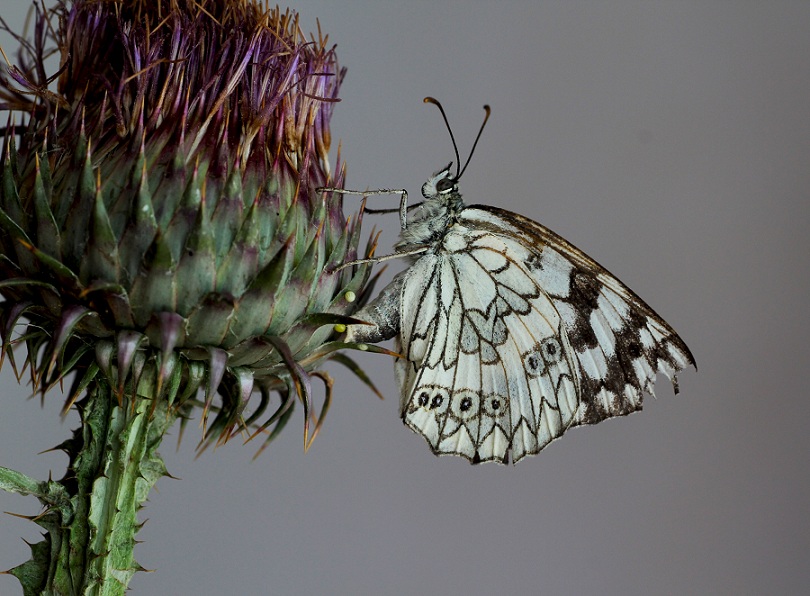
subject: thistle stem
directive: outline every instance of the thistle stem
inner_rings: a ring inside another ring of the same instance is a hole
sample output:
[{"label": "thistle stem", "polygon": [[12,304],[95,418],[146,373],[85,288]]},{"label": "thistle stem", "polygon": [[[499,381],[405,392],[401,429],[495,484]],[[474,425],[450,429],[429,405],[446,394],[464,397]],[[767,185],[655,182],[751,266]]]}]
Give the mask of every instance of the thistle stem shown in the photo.
[{"label": "thistle stem", "polygon": [[83,422],[72,438],[61,445],[71,458],[68,472],[61,481],[36,482],[10,470],[0,470],[0,477],[9,480],[3,488],[37,496],[47,511],[31,519],[46,530],[45,540],[32,546],[32,559],[9,571],[22,582],[25,595],[44,594],[123,595],[133,574],[142,568],[134,560],[135,535],[139,528],[137,513],[157,480],[167,472],[157,450],[164,434],[177,418],[175,411],[167,412],[164,400],[160,400],[156,409],[152,399],[141,396],[123,398],[122,403],[106,381],[100,380],[90,386],[79,407]]}]

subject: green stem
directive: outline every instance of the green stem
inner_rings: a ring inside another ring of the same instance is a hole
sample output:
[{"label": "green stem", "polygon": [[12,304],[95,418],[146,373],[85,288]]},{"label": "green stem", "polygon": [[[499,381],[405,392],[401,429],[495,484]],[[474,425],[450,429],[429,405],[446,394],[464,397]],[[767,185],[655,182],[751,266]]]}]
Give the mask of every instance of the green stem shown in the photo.
[{"label": "green stem", "polygon": [[9,571],[20,580],[26,596],[40,594],[111,596],[123,595],[132,576],[141,568],[134,559],[135,535],[139,528],[137,513],[155,483],[166,471],[157,449],[165,433],[177,417],[175,411],[167,412],[164,400],[160,400],[153,413],[154,401],[144,397],[124,398],[122,406],[106,380],[99,380],[89,386],[86,395],[78,406],[83,422],[72,438],[61,445],[71,458],[67,474],[61,481],[38,482],[11,470],[0,469],[0,488],[37,496],[45,507],[44,513],[31,519],[47,530],[44,541],[31,546],[33,559]]}]

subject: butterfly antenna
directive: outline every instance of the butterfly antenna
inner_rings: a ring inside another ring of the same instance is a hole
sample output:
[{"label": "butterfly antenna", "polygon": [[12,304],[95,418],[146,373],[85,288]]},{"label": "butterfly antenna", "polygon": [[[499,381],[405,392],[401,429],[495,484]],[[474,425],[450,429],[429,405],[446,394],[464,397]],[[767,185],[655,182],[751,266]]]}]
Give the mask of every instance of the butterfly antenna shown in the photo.
[{"label": "butterfly antenna", "polygon": [[483,107],[485,111],[485,117],[479,130],[468,157],[463,167],[459,173],[456,178],[458,180],[464,172],[469,164],[478,142],[480,138],[484,128],[489,118],[491,113],[491,109],[489,105],[484,105]]},{"label": "butterfly antenna", "polygon": [[455,139],[447,117],[442,105],[439,101],[432,97],[428,96],[423,99],[423,103],[431,103],[437,106],[442,115],[453,144],[456,159],[457,169],[457,174],[454,179],[458,179],[460,176],[460,158],[459,153]]},{"label": "butterfly antenna", "polygon": [[457,166],[457,173],[454,178],[457,182],[463,174],[471,160],[478,142],[491,113],[491,109],[489,105],[483,105],[486,114],[466,161],[463,167],[461,167],[458,148],[451,128],[448,119],[441,103],[433,97],[428,96],[423,99],[424,103],[431,103],[437,106],[443,117],[447,129],[450,135],[453,144]]}]

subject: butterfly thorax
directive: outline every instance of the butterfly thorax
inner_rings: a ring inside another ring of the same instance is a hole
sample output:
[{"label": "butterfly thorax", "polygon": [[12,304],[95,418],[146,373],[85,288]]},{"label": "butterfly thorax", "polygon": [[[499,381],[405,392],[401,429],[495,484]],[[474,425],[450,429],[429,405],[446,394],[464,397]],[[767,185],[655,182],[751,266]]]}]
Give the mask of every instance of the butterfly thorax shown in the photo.
[{"label": "butterfly thorax", "polygon": [[413,216],[408,219],[407,227],[401,231],[400,241],[395,247],[397,251],[406,251],[422,246],[437,247],[453,225],[457,223],[460,215],[464,209],[465,205],[459,192],[456,179],[450,172],[451,164],[436,173],[422,186],[422,193],[425,199],[421,205],[417,207]]}]

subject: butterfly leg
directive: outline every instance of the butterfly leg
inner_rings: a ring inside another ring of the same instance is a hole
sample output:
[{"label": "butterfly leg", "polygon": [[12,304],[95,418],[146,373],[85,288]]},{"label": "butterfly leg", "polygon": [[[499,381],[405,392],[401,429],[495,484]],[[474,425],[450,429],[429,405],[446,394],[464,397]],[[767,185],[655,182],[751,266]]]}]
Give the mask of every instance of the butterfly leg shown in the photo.
[{"label": "butterfly leg", "polygon": [[427,251],[429,247],[420,246],[416,248],[406,251],[402,251],[391,254],[378,257],[374,257],[346,262],[335,268],[330,272],[336,272],[348,267],[360,264],[371,263],[377,263],[393,259],[401,258],[421,254]]},{"label": "butterfly leg", "polygon": [[[315,190],[318,192],[337,192],[341,194],[348,195],[366,196],[371,195],[396,194],[400,194],[400,209],[399,207],[401,229],[404,230],[407,226],[407,213],[408,209],[407,202],[408,194],[405,189],[380,189],[363,191],[359,191],[327,187],[320,187]],[[386,209],[381,210],[371,209],[365,211],[372,213],[384,213],[394,211]]]}]

